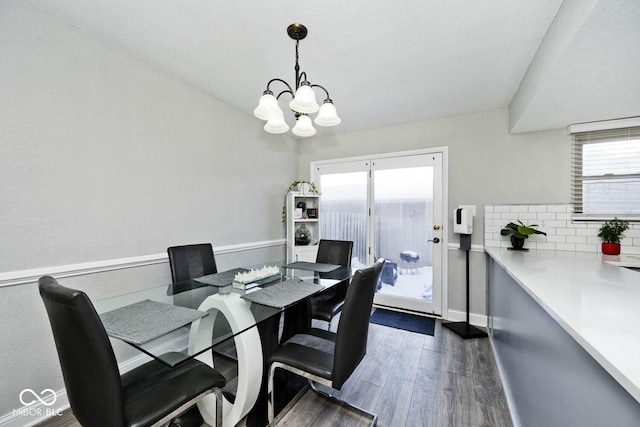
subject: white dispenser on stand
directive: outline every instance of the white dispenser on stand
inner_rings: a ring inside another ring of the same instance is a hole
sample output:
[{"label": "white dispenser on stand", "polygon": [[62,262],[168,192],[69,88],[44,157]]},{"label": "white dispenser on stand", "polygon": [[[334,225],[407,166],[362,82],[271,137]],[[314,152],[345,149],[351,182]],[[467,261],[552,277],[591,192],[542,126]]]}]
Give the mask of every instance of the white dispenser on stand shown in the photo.
[{"label": "white dispenser on stand", "polygon": [[487,334],[469,323],[470,313],[470,292],[469,253],[471,249],[471,236],[473,229],[473,218],[476,213],[476,206],[472,205],[462,205],[453,210],[453,229],[454,233],[460,234],[460,249],[466,251],[466,321],[443,323],[442,326],[446,327],[465,339],[487,337]]},{"label": "white dispenser on stand", "polygon": [[476,205],[462,205],[453,211],[453,229],[454,233],[462,234],[466,234],[470,235],[473,231],[473,218],[476,214]]}]

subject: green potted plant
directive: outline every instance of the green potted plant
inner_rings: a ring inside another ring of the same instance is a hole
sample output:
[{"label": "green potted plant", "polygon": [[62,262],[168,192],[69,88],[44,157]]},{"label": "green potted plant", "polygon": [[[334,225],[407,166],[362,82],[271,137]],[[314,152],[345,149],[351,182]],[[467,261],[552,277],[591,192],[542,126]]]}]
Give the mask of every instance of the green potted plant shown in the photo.
[{"label": "green potted plant", "polygon": [[546,233],[533,228],[539,226],[536,224],[526,225],[519,220],[518,219],[518,224],[511,222],[507,224],[503,229],[502,227],[500,234],[503,236],[510,236],[511,240],[512,248],[508,249],[519,250],[528,250],[523,247],[525,241],[530,235],[537,234],[541,234],[546,236]]},{"label": "green potted plant", "polygon": [[613,220],[605,221],[599,230],[598,235],[602,240],[602,253],[608,255],[620,255],[620,240],[624,237],[623,233],[630,227],[628,221],[621,220],[616,217]]},{"label": "green potted plant", "polygon": [[283,225],[286,221],[286,203],[287,195],[292,191],[296,190],[304,193],[308,192],[312,194],[320,194],[314,182],[310,181],[300,180],[296,180],[291,183],[286,192],[284,197],[284,201],[282,209],[282,219]]}]

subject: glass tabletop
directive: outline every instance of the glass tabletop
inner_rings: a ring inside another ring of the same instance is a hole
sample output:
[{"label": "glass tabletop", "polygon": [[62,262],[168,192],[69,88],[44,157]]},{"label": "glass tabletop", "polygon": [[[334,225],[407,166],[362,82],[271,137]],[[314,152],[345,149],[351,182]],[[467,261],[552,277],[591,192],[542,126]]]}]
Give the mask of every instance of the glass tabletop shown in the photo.
[{"label": "glass tabletop", "polygon": [[[94,301],[94,306],[102,318],[109,335],[124,341],[152,357],[170,366],[174,366],[188,359],[203,353],[215,346],[281,313],[288,307],[322,292],[351,277],[351,268],[341,267],[327,273],[320,273],[308,270],[285,268],[283,262],[279,261],[246,267],[244,271],[259,270],[265,266],[277,267],[278,275],[267,278],[268,284],[257,280],[258,285],[247,290],[232,286],[231,281],[225,286],[214,286],[206,283],[222,284],[233,278],[239,269],[172,284],[159,286],[148,289]],[[270,288],[271,294],[284,291],[284,286],[295,286],[296,283],[317,285],[309,289],[309,294],[298,297],[285,307],[271,306],[245,300],[242,296]]]}]

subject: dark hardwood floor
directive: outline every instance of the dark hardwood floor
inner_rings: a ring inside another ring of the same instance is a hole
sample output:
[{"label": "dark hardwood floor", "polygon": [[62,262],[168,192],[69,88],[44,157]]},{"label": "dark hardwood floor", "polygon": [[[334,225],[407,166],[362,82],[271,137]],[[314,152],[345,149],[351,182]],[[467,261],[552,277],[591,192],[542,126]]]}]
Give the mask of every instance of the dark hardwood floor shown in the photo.
[{"label": "dark hardwood floor", "polygon": [[[351,403],[378,414],[378,425],[388,427],[405,426],[428,427],[512,427],[511,420],[488,338],[464,340],[445,328],[437,321],[434,337],[371,324],[370,328],[367,355],[341,391],[333,393]],[[364,426],[368,421],[316,395],[311,391],[304,391],[298,400],[287,406],[278,417],[278,425],[283,427]],[[63,417],[57,417],[40,425],[50,427],[75,427],[80,426],[68,410]]]}]

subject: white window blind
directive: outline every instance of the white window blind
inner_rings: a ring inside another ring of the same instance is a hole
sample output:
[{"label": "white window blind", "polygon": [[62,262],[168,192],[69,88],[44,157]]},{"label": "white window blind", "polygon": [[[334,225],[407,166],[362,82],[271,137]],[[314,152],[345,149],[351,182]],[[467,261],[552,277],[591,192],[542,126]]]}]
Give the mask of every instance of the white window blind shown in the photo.
[{"label": "white window blind", "polygon": [[571,189],[574,218],[579,219],[606,219],[616,217],[640,220],[640,127],[573,133],[573,147],[571,161],[572,184]]}]

